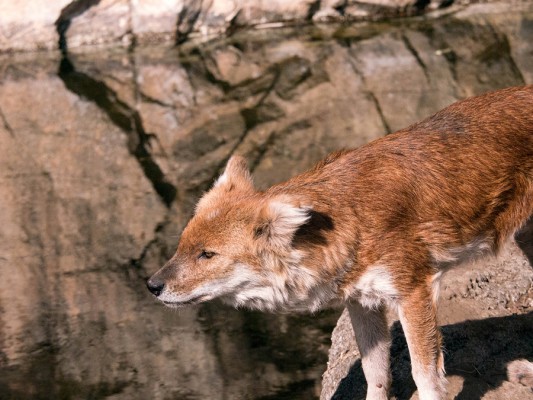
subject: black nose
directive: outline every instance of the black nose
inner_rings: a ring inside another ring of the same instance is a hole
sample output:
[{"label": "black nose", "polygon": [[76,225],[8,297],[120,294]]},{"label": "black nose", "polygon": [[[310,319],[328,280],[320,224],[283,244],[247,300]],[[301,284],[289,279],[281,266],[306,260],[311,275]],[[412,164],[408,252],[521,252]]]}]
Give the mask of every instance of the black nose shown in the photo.
[{"label": "black nose", "polygon": [[159,296],[163,290],[165,285],[164,282],[159,281],[152,278],[148,280],[146,284],[149,291],[156,296]]}]

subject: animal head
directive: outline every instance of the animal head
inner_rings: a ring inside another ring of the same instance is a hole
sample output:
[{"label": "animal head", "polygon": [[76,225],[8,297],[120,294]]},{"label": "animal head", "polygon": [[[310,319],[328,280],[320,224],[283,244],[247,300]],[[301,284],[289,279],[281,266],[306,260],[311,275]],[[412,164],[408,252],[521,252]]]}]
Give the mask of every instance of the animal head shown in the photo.
[{"label": "animal head", "polygon": [[164,266],[148,280],[147,285],[150,291],[167,306],[175,308],[218,298],[234,306],[246,306],[252,308],[276,310],[289,300],[291,288],[306,284],[297,282],[290,271],[299,261],[301,253],[293,247],[293,235],[310,219],[310,208],[300,204],[297,200],[285,194],[268,195],[255,189],[244,159],[235,155],[229,161],[224,172],[198,203],[194,215],[182,233],[176,253]]}]

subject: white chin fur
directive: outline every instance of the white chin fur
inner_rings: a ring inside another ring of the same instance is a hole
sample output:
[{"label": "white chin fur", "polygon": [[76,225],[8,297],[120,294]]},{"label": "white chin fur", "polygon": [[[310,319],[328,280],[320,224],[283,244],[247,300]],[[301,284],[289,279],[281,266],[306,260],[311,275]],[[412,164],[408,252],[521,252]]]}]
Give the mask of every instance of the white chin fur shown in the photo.
[{"label": "white chin fur", "polygon": [[188,305],[196,304],[216,298],[220,298],[223,302],[236,308],[246,308],[264,311],[279,312],[315,312],[326,306],[331,306],[332,300],[336,297],[335,288],[328,284],[320,284],[319,280],[311,270],[299,265],[289,265],[282,269],[280,273],[271,272],[266,274],[261,274],[253,270],[249,266],[242,264],[237,264],[230,276],[206,283],[185,294],[177,294],[165,291],[159,296],[159,300],[169,307],[176,308]]},{"label": "white chin fur", "polygon": [[257,310],[276,312],[315,312],[326,306],[332,306],[331,302],[335,295],[335,289],[330,285],[318,284],[319,281],[312,271],[302,266],[288,266],[283,273],[270,273],[265,276],[261,276],[244,266],[239,267],[235,271],[230,282],[239,284],[234,286],[234,290],[221,298],[225,303],[237,308],[244,307]]}]

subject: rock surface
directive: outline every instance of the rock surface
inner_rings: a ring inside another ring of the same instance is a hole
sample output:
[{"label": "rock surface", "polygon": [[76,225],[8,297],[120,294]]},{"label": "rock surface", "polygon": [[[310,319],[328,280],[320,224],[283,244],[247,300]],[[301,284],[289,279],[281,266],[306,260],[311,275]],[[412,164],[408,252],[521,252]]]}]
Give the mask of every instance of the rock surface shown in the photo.
[{"label": "rock surface", "polygon": [[[152,44],[156,42],[180,43],[191,37],[211,38],[222,33],[230,35],[237,30],[248,27],[282,26],[287,24],[316,22],[378,20],[430,13],[452,6],[456,11],[468,4],[471,0],[434,0],[430,1],[408,0],[335,0],[323,1],[311,0],[271,1],[225,0],[209,1],[187,0],[153,0],[149,1],[129,0],[65,0],[52,2],[28,0],[0,0],[0,52],[27,51],[47,49],[68,48],[72,51],[84,51],[85,46],[106,45],[130,46],[134,44]],[[510,0],[505,4],[520,8],[531,0]]]},{"label": "rock surface", "polygon": [[[308,399],[318,395],[318,379],[325,366],[329,330],[337,314],[303,317],[275,316],[230,310],[215,304],[174,313],[153,302],[144,289],[144,279],[161,266],[171,253],[199,195],[210,185],[232,153],[244,154],[249,160],[258,186],[264,187],[306,169],[330,151],[343,147],[354,147],[420,119],[464,96],[506,86],[533,83],[532,10],[515,13],[491,5],[492,9],[474,7],[437,21],[412,21],[403,25],[325,26],[234,34],[231,38],[197,46],[190,43],[175,49],[153,47],[122,51],[77,53],[61,60],[58,53],[7,55],[0,57],[0,199],[0,271],[0,393],[7,398],[95,398],[132,399],[201,398],[218,399],[286,397]],[[96,7],[106,6],[111,19],[120,18],[120,2],[101,1]],[[493,326],[490,319],[480,329]]]},{"label": "rock surface", "polygon": [[59,16],[63,7],[69,4],[70,0],[60,0],[51,2],[46,0],[24,1],[20,1],[0,0],[0,52],[15,51],[24,51],[48,49],[57,49],[59,38],[54,23]]}]

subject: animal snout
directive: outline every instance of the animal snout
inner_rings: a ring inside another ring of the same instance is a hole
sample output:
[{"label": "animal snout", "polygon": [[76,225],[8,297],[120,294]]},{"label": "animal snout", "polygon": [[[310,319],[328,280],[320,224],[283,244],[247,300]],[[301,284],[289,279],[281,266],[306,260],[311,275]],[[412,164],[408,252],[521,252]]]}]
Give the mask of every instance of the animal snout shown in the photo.
[{"label": "animal snout", "polygon": [[165,284],[165,282],[154,277],[153,277],[148,280],[147,280],[146,284],[149,291],[156,296],[159,296],[162,292],[164,288]]}]

